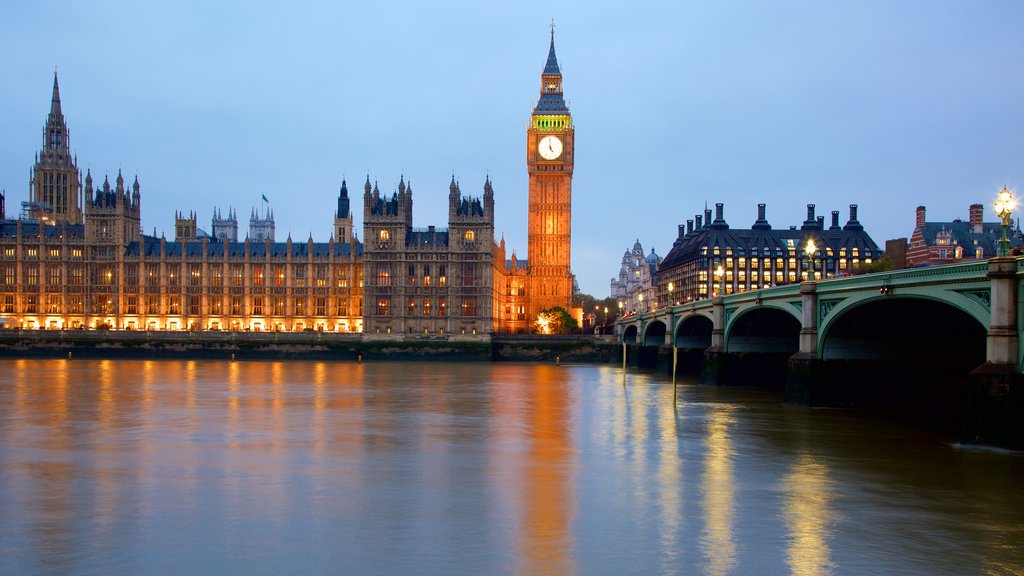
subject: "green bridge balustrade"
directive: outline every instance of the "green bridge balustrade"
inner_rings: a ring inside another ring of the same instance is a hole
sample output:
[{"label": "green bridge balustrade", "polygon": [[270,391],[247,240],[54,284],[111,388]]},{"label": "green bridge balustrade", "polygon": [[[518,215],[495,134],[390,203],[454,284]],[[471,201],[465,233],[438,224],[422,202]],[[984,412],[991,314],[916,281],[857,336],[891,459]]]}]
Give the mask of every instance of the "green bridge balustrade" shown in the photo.
[{"label": "green bridge balustrade", "polygon": [[702,384],[783,385],[787,402],[815,406],[870,405],[884,396],[911,411],[958,386],[946,411],[963,410],[966,440],[1024,448],[1024,381],[1021,376],[1024,354],[1019,345],[1023,323],[1020,306],[1024,259],[1009,257],[951,265],[893,271],[808,282],[726,295],[637,313],[619,320],[616,329],[624,352],[636,366],[675,368],[674,359],[679,357],[682,371],[699,372]]}]

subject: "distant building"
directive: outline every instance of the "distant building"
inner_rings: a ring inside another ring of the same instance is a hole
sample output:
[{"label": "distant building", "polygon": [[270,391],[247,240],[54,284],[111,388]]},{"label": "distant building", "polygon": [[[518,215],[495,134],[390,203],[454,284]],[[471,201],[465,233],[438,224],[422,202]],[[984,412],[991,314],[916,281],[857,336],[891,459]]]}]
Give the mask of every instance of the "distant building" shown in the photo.
[{"label": "distant building", "polygon": [[[1001,222],[983,222],[984,208],[982,204],[972,204],[969,208],[969,217],[967,222],[957,219],[946,222],[926,222],[926,206],[918,206],[916,212],[915,227],[910,239],[906,257],[908,267],[954,263],[965,260],[977,260],[991,258],[998,254],[998,242],[1002,235]],[[1013,246],[1021,243],[1015,226],[1011,223],[1009,230]]]},{"label": "distant building", "polygon": [[[849,221],[840,227],[838,210],[832,212],[831,225],[826,229],[823,216],[816,217],[814,204],[807,205],[807,218],[799,228],[773,229],[765,218],[765,204],[758,204],[758,218],[749,229],[732,229],[725,220],[723,204],[718,203],[713,221],[711,210],[705,210],[703,217],[698,214],[684,226],[680,225],[677,239],[659,267],[656,282],[656,298],[650,307],[659,307],[674,303],[798,282],[812,277],[818,279],[846,275],[862,263],[867,265],[883,254],[857,219],[857,205],[850,205]],[[812,239],[816,250],[812,259],[804,252]]]},{"label": "distant building", "polygon": [[662,260],[652,247],[650,254],[646,255],[638,238],[631,250],[626,250],[622,258],[618,276],[610,280],[610,289],[611,297],[619,301],[626,311],[644,307],[643,302],[650,303],[654,296],[654,280],[656,276],[658,267]]},{"label": "distant building", "polygon": [[890,262],[893,269],[902,269],[907,267],[907,252],[908,240],[905,236],[901,238],[885,240],[885,251],[884,256]]},{"label": "distant building", "polygon": [[268,207],[262,212],[256,209],[252,210],[250,218],[248,237],[249,241],[263,241],[268,240],[271,242],[275,242],[275,230],[276,230],[273,210]]},{"label": "distant building", "polygon": [[223,217],[221,211],[215,207],[211,223],[211,227],[212,237],[219,241],[238,242],[238,225],[237,216],[234,210],[229,208],[227,218]]}]

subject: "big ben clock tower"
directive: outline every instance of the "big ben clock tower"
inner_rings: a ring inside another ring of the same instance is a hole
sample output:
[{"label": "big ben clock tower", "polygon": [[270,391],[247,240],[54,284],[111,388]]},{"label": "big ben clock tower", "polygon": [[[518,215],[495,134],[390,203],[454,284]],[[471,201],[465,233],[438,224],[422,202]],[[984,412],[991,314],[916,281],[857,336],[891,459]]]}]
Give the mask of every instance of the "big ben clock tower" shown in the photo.
[{"label": "big ben clock tower", "polygon": [[571,188],[574,157],[574,129],[570,112],[563,97],[562,77],[555,53],[552,25],[550,50],[541,77],[540,97],[532,113],[527,132],[527,163],[529,176],[528,261],[530,284],[530,317],[535,318],[540,311],[556,306],[571,310],[572,300],[572,276],[570,264],[571,214]]}]

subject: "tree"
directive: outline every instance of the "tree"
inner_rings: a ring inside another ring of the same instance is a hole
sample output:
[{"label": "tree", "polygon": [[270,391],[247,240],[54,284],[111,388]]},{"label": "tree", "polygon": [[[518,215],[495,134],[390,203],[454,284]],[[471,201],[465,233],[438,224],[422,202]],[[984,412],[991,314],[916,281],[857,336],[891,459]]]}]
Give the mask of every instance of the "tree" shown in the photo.
[{"label": "tree", "polygon": [[552,308],[541,311],[536,322],[536,332],[542,334],[566,334],[574,332],[578,329],[578,324],[568,311],[561,307],[557,306]]},{"label": "tree", "polygon": [[894,268],[892,261],[887,258],[888,257],[884,255],[869,264],[860,263],[851,270],[852,275],[856,275],[873,273],[893,270]]}]

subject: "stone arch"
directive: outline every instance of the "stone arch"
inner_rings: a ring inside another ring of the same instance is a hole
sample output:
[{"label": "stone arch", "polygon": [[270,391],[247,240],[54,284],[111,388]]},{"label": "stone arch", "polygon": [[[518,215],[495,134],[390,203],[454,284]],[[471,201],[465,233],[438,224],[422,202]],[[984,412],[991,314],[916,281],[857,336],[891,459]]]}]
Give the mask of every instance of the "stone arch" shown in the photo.
[{"label": "stone arch", "polygon": [[650,347],[659,347],[664,345],[667,328],[665,323],[659,320],[654,320],[646,325],[643,337],[643,345]]},{"label": "stone arch", "polygon": [[986,361],[987,327],[973,314],[936,293],[910,293],[903,291],[893,295],[864,298],[829,313],[819,332],[819,353],[827,367],[826,392],[822,397],[821,404],[856,406],[895,412],[910,418],[926,420],[953,429],[959,429],[964,419],[970,372]]},{"label": "stone arch", "polygon": [[819,329],[819,355],[826,360],[861,359],[899,359],[969,357],[975,366],[984,363],[987,327],[976,315],[948,300],[929,294],[902,293],[890,296],[876,296],[857,300],[832,311]]},{"label": "stone arch", "polygon": [[[891,300],[905,301],[907,299],[916,299],[934,301],[960,311],[974,319],[986,330],[990,322],[990,313],[987,303],[979,297],[972,297],[963,292],[948,290],[941,290],[901,287],[893,293],[886,295],[874,291],[858,294],[841,300],[832,306],[828,295],[819,295],[819,307],[823,314],[819,321],[818,331],[819,337],[818,354],[820,358],[823,354],[823,345],[826,336],[836,322],[849,312],[872,302]],[[980,289],[969,293],[985,293],[987,289]]]},{"label": "stone arch", "polygon": [[638,328],[634,323],[625,327],[623,331],[622,339],[622,343],[632,345],[638,343]]},{"label": "stone arch", "polygon": [[801,323],[796,314],[781,306],[754,306],[740,310],[727,326],[726,335],[726,352],[745,352],[787,354],[796,353],[799,349],[799,335],[801,328]]},{"label": "stone arch", "polygon": [[713,320],[707,316],[700,314],[692,314],[680,319],[675,328],[673,342],[676,347],[684,349],[703,350],[711,346],[711,335],[713,328]]}]

